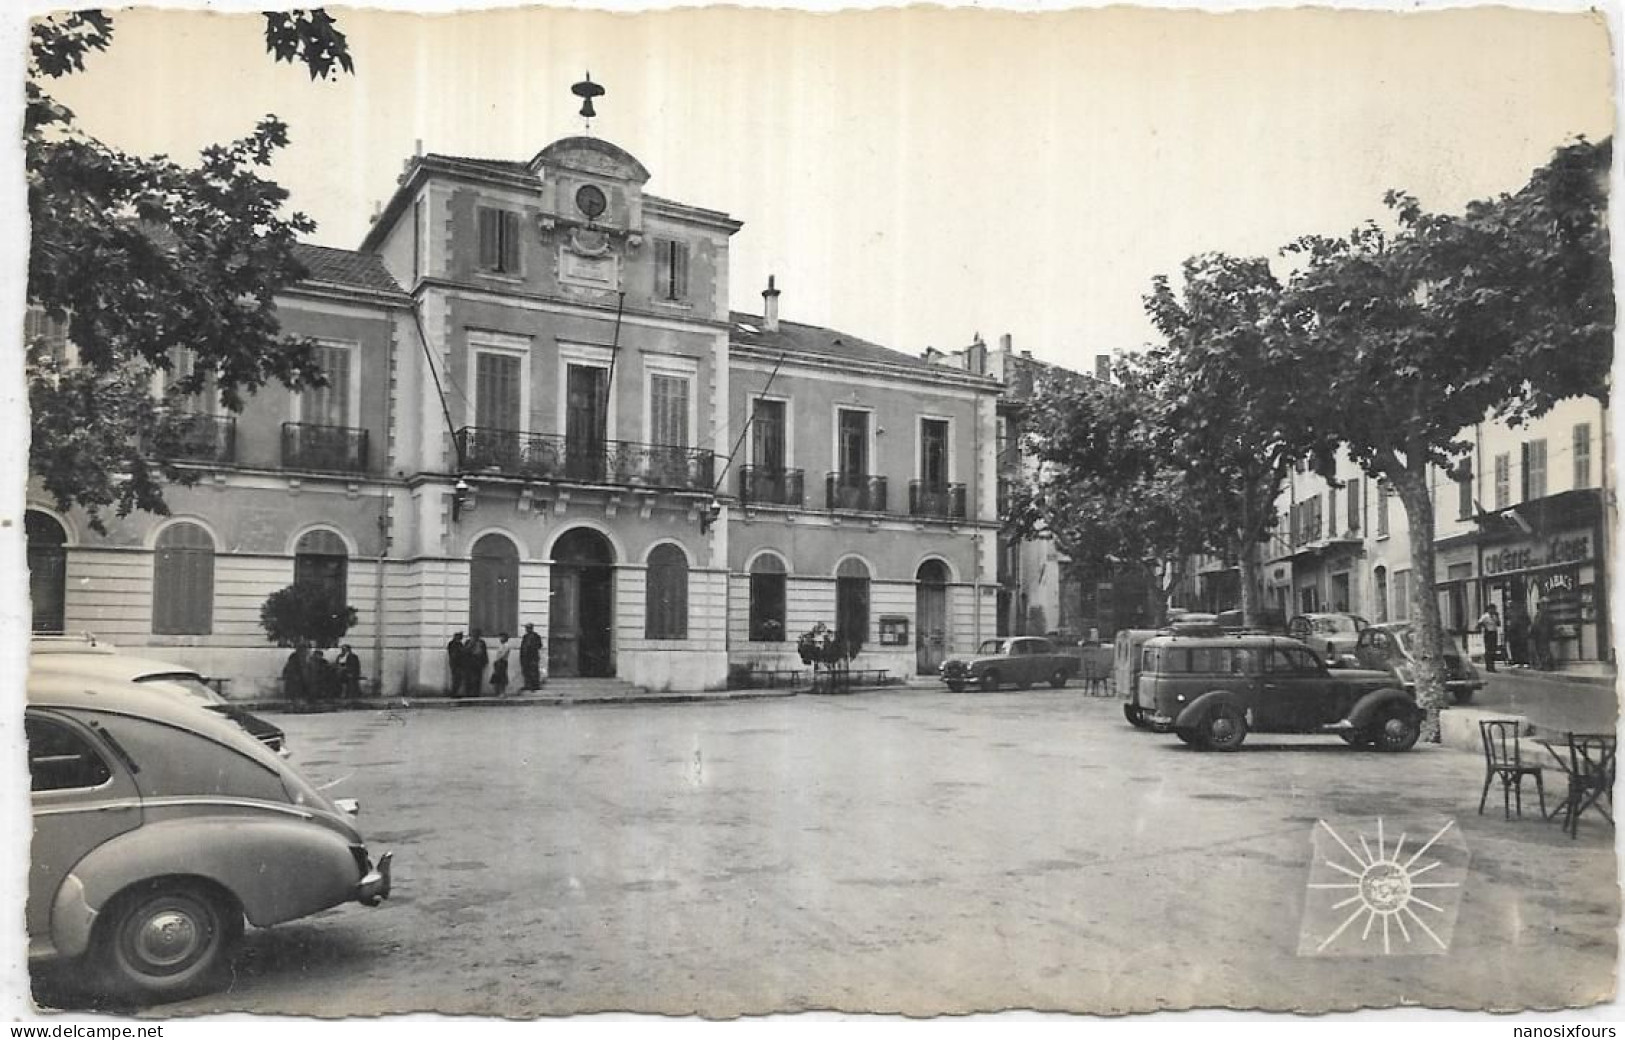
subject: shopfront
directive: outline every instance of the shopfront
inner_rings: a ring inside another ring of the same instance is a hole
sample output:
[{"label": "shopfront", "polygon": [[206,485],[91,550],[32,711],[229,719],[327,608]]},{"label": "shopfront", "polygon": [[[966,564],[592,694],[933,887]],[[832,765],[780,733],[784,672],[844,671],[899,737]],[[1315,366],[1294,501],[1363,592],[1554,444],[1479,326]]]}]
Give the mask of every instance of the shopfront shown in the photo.
[{"label": "shopfront", "polygon": [[1520,614],[1534,621],[1544,611],[1551,624],[1553,658],[1557,661],[1608,660],[1610,647],[1607,632],[1606,582],[1596,529],[1561,529],[1547,535],[1536,531],[1515,540],[1480,544],[1480,586],[1483,603],[1495,603],[1510,625]]}]

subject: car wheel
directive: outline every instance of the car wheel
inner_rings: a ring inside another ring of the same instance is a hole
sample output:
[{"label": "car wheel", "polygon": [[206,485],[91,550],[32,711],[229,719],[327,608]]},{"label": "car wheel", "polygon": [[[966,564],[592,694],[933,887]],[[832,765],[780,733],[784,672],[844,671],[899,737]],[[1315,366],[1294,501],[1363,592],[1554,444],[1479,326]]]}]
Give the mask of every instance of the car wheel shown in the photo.
[{"label": "car wheel", "polygon": [[1176,728],[1174,732],[1179,739],[1187,745],[1196,747],[1201,745],[1201,736],[1197,731],[1186,728]]},{"label": "car wheel", "polygon": [[1248,732],[1244,714],[1234,705],[1222,703],[1211,710],[1203,724],[1201,735],[1205,746],[1215,751],[1235,751],[1242,745]]},{"label": "car wheel", "polygon": [[949,680],[946,685],[951,691],[956,693],[961,692],[965,689],[965,682],[957,680]]},{"label": "car wheel", "polygon": [[1399,705],[1391,705],[1381,711],[1371,732],[1373,742],[1378,750],[1386,752],[1403,752],[1413,747],[1417,741],[1420,733],[1420,723],[1414,713]]},{"label": "car wheel", "polygon": [[100,924],[95,954],[103,983],[111,991],[163,1001],[184,996],[214,980],[243,931],[242,911],[230,897],[199,883],[182,881],[156,881],[126,891],[114,899]]},{"label": "car wheel", "polygon": [[1048,680],[1051,687],[1058,689],[1064,687],[1068,677],[1065,668],[1057,668]]},{"label": "car wheel", "polygon": [[982,676],[980,684],[983,691],[991,692],[997,690],[999,685],[999,676],[997,670],[990,670]]}]

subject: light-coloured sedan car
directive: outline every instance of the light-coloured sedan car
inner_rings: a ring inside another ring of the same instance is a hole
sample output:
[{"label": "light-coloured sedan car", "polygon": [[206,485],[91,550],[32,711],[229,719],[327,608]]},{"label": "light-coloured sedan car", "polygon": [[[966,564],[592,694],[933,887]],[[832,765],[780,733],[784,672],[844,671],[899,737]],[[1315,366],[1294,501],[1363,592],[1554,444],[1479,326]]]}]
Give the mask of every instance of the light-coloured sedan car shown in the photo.
[{"label": "light-coloured sedan car", "polygon": [[374,906],[391,892],[391,853],[374,863],[354,822],[357,805],[331,802],[294,768],[230,720],[155,687],[64,672],[38,671],[30,676],[25,714],[34,828],[26,915],[30,960],[82,958],[98,991],[149,1000],[170,1000],[205,987],[217,978],[245,924],[267,927],[354,900]]}]

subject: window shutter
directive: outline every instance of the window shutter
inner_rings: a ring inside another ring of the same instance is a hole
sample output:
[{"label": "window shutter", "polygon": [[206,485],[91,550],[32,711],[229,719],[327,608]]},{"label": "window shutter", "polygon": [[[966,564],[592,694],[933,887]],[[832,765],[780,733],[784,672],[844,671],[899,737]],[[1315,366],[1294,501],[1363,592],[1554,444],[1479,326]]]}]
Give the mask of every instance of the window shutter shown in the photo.
[{"label": "window shutter", "polygon": [[478,265],[483,269],[492,270],[498,266],[500,255],[498,250],[499,224],[499,213],[493,209],[482,207],[478,209],[478,241],[479,252]]},{"label": "window shutter", "polygon": [[518,273],[520,269],[519,246],[519,214],[502,210],[501,215],[501,271],[508,273]]},{"label": "window shutter", "polygon": [[669,240],[657,239],[655,243],[655,298],[660,299],[672,299],[672,253],[675,243]]},{"label": "window shutter", "polygon": [[688,295],[688,246],[684,243],[673,242],[672,280],[672,299],[686,299]]}]

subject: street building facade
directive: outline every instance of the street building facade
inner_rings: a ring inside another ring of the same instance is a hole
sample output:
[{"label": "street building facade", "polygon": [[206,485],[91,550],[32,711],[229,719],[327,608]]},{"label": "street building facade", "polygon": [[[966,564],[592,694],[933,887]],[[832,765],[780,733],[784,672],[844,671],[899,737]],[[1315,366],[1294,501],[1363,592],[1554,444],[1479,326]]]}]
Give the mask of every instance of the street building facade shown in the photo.
[{"label": "street building facade", "polygon": [[167,489],[171,515],[117,518],[102,536],[31,486],[27,523],[35,631],[87,631],[229,680],[231,697],[274,696],[287,649],[268,644],[258,611],[271,592],[296,582],[322,582],[358,612],[348,636],[382,693],[439,693],[449,686],[447,643],[455,632],[517,639],[526,623],[545,634],[544,670],[552,677],[617,678],[647,690],[712,690],[753,671],[801,668],[795,638],[821,620],[858,651],[852,666],[912,675],[996,629],[996,383],[830,330],[778,320],[774,287],[761,317],[733,313],[728,299],[730,238],[742,225],[726,213],[661,198],[644,190],[651,174],[616,145],[586,135],[553,142],[527,161],[414,155],[358,250],[300,246],[310,277],[277,300],[285,330],[317,339],[329,386],[297,393],[269,386],[233,416],[200,394],[185,461],[199,481]]}]

